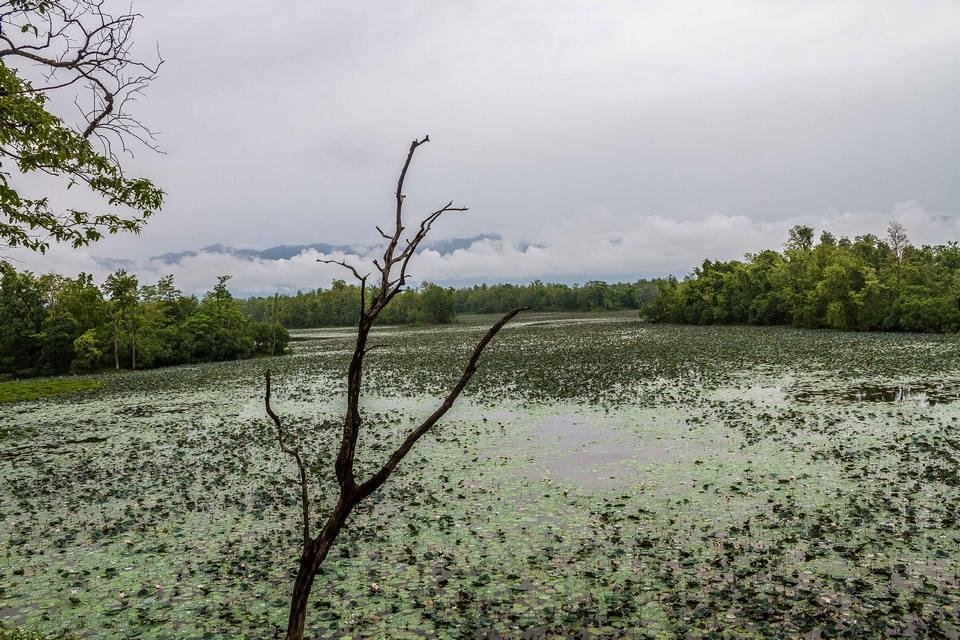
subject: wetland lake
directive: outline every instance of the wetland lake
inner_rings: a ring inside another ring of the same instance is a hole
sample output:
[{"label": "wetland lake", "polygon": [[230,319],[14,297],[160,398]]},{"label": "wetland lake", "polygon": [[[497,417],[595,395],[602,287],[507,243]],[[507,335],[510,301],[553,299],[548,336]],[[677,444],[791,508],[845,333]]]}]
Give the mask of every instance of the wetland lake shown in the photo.
[{"label": "wetland lake", "polygon": [[[960,336],[857,333],[770,328],[649,326],[632,314],[528,314],[498,335],[461,400],[412,452],[380,492],[359,507],[317,579],[308,620],[309,638],[960,638],[960,400]],[[263,372],[272,369],[275,407],[309,464],[316,516],[335,495],[332,461],[340,427],[353,331],[326,329],[297,333],[287,356],[99,376],[97,388],[36,401],[0,405],[0,621],[60,637],[135,638],[274,638],[284,627],[300,539],[297,470],[279,449],[263,408]],[[491,318],[472,316],[446,327],[377,329],[367,363],[359,464],[369,474],[416,420],[432,412]]]}]

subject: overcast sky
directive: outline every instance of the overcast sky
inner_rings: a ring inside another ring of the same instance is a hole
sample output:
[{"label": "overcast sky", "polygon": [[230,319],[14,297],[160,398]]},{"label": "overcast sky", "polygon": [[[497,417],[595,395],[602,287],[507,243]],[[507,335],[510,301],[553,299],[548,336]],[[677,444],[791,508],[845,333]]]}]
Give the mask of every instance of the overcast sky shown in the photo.
[{"label": "overcast sky", "polygon": [[217,243],[262,248],[285,243],[368,243],[375,240],[374,225],[389,222],[395,178],[411,138],[429,133],[433,142],[419,150],[407,185],[410,216],[452,199],[472,211],[439,223],[437,238],[496,232],[504,237],[451,256],[423,255],[419,276],[441,281],[543,277],[640,276],[686,271],[703,257],[727,258],[781,243],[788,225],[803,220],[848,234],[882,233],[888,219],[901,219],[918,243],[960,239],[960,45],[960,2],[901,2],[636,2],[496,1],[480,2],[371,2],[136,0],[134,7],[144,14],[137,41],[146,53],[158,42],[166,64],[136,111],[159,135],[163,156],[141,150],[128,168],[153,179],[168,192],[165,208],[138,237],[111,238],[84,251],[58,250],[43,258],[15,255],[35,270],[98,271],[92,256],[138,259],[144,278],[174,270],[184,288],[203,287],[220,271],[234,273],[237,291],[258,292],[325,285],[332,275],[310,256],[279,262],[246,262],[223,256],[201,256],[170,268],[146,261],[150,256]]}]

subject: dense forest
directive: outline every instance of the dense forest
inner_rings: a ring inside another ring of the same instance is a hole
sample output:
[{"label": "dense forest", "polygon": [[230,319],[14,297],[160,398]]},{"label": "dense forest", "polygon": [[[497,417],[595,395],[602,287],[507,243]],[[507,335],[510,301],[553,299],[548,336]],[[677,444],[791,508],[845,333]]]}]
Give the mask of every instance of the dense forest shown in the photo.
[{"label": "dense forest", "polygon": [[275,321],[252,322],[241,312],[239,303],[227,289],[228,276],[221,276],[215,287],[201,298],[183,295],[175,286],[171,275],[154,284],[141,286],[136,277],[121,270],[112,274],[98,287],[88,273],[71,278],[50,274],[36,276],[30,272],[16,270],[8,263],[0,261],[0,376],[22,376],[88,372],[108,367],[132,369],[249,357],[258,354],[283,353],[289,338],[287,331]]},{"label": "dense forest", "polygon": [[[447,288],[428,283],[419,289],[411,289],[399,294],[381,316],[384,324],[451,323],[459,313],[502,313],[518,307],[528,307],[537,311],[580,311],[640,309],[657,295],[657,282],[652,280],[610,284],[594,281],[582,285],[546,284],[538,280],[526,285],[503,284],[474,286],[467,288]],[[356,323],[360,305],[360,289],[338,279],[329,289],[319,289],[276,298],[252,298],[241,301],[241,308],[255,321],[265,321],[276,316],[286,328],[303,328],[327,326],[348,326]]]},{"label": "dense forest", "polygon": [[955,242],[937,246],[912,246],[902,225],[892,222],[884,239],[873,235],[856,236],[853,240],[823,232],[815,244],[815,229],[804,225],[792,228],[782,251],[768,250],[746,256],[745,261],[706,261],[681,283],[671,277],[660,282],[656,299],[645,310],[651,320],[661,322],[707,324],[795,325],[799,327],[863,330],[951,332],[960,330],[960,246]]},{"label": "dense forest", "polygon": [[[382,315],[384,324],[450,323],[463,313],[501,313],[520,306],[542,311],[638,310],[655,323],[794,325],[799,327],[865,330],[953,332],[960,330],[960,245],[954,242],[936,246],[913,246],[902,226],[892,222],[884,239],[869,234],[850,239],[823,232],[816,242],[813,227],[794,226],[782,251],[767,250],[733,261],[705,261],[682,281],[672,278],[611,284],[595,281],[580,285],[546,284],[538,280],[526,285],[501,284],[452,289],[429,283],[400,293]],[[111,368],[142,368],[283,353],[289,339],[288,328],[354,325],[360,306],[360,289],[339,279],[330,287],[289,295],[235,299],[227,289],[228,276],[221,276],[215,286],[201,298],[183,295],[168,275],[155,284],[141,285],[134,276],[120,269],[98,286],[87,273],[71,278],[50,274],[37,276],[0,261],[0,375],[49,375]]]}]

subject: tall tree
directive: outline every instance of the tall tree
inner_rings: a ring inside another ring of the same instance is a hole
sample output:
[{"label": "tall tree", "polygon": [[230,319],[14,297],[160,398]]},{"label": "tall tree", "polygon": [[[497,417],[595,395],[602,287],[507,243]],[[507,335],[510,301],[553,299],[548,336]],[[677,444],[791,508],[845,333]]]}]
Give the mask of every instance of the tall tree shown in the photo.
[{"label": "tall tree", "polygon": [[74,348],[75,339],[87,331],[99,327],[106,319],[106,313],[101,292],[89,274],[81,273],[75,278],[43,278],[49,287],[48,294],[50,301],[40,334],[41,350],[38,361],[38,372],[49,375],[65,373],[71,369],[76,355]]},{"label": "tall tree", "polygon": [[141,295],[144,302],[157,304],[159,308],[160,319],[164,324],[172,319],[175,314],[176,301],[181,298],[183,292],[174,285],[174,276],[171,274],[161,278],[155,285],[144,285],[141,289]]},{"label": "tall tree", "polygon": [[40,352],[41,344],[39,338],[41,327],[46,315],[43,286],[30,272],[17,272],[9,263],[0,261],[0,374],[18,374],[29,371],[34,367]]},{"label": "tall tree", "polygon": [[275,292],[271,311],[270,326],[271,332],[269,350],[270,355],[277,355],[277,347],[278,333],[280,328],[278,309],[278,304],[279,294]]},{"label": "tall tree", "polygon": [[909,245],[909,241],[905,227],[897,221],[891,221],[887,229],[887,237],[888,245],[893,255],[896,278],[896,291],[900,293],[902,275],[902,271],[904,252]]},{"label": "tall tree", "polygon": [[[135,320],[130,320],[136,313],[138,302],[138,283],[136,277],[121,269],[109,275],[102,288],[108,297],[108,309],[112,324],[113,349],[115,369],[119,370],[120,366],[119,357],[119,343],[121,331],[135,324]],[[131,368],[136,369],[136,350],[134,337],[132,344]]]},{"label": "tall tree", "polygon": [[803,251],[810,250],[813,245],[815,231],[812,227],[804,225],[797,225],[788,230],[788,239],[785,246],[789,250],[798,250]]},{"label": "tall tree", "polygon": [[357,268],[341,260],[320,260],[345,267],[358,281],[360,286],[360,302],[356,343],[347,376],[347,401],[341,436],[340,450],[335,462],[335,473],[341,490],[337,502],[328,514],[318,534],[311,536],[311,519],[307,470],[298,449],[287,444],[280,417],[271,409],[271,380],[269,370],[266,374],[265,410],[275,425],[280,449],[295,461],[299,472],[303,537],[299,568],[293,588],[286,636],[288,640],[303,639],[309,597],[317,573],[352,511],[359,503],[382,486],[418,440],[436,424],[453,405],[476,371],[481,354],[501,329],[523,309],[513,309],[491,327],[475,347],[458,380],[437,409],[406,436],[400,445],[371,477],[358,481],[355,475],[355,455],[362,422],[360,406],[364,358],[369,350],[368,337],[381,314],[404,289],[409,276],[408,265],[435,222],[447,212],[466,211],[466,207],[455,207],[452,201],[425,217],[412,237],[406,238],[403,218],[404,182],[415,151],[429,140],[427,136],[412,142],[399,177],[395,193],[396,203],[392,233],[376,228],[386,243],[382,256],[373,262],[379,282],[367,302],[367,280],[370,274],[362,275]]},{"label": "tall tree", "polygon": [[[97,212],[73,208],[57,210],[46,196],[27,195],[13,183],[14,176],[5,163],[0,171],[0,245],[21,246],[43,253],[52,242],[66,242],[77,248],[99,239],[105,233],[138,232],[145,220],[161,207],[164,193],[147,179],[124,176],[117,153],[130,151],[133,141],[155,148],[153,134],[130,114],[129,107],[155,77],[162,60],[150,63],[138,59],[132,51],[134,25],[140,16],[132,12],[108,13],[103,0],[5,0],[0,7],[0,157],[16,166],[18,174],[42,173],[62,179],[67,189],[80,183],[103,198],[108,208]],[[51,92],[74,91],[79,119],[71,125],[49,110]],[[23,76],[23,69],[36,69],[34,82]],[[116,213],[117,206],[128,208],[129,213]]]}]

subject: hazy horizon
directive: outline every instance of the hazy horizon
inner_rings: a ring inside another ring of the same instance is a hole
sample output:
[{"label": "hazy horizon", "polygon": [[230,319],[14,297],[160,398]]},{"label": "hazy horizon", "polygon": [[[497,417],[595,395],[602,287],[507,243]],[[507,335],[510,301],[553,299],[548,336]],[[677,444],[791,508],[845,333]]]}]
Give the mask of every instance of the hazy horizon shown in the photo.
[{"label": "hazy horizon", "polygon": [[[956,154],[960,144],[960,77],[958,73],[960,6],[952,2],[897,3],[809,2],[688,4],[539,2],[458,4],[423,2],[373,7],[334,2],[285,4],[282,12],[258,2],[232,2],[229,22],[218,4],[140,0],[137,45],[147,56],[158,43],[166,64],[134,112],[159,133],[162,156],[141,149],[126,165],[128,173],[148,176],[167,192],[166,205],[139,236],[114,236],[86,249],[55,248],[46,256],[7,252],[16,264],[39,271],[101,273],[96,258],[131,259],[144,280],[164,273],[150,257],[215,244],[262,248],[290,243],[369,244],[378,239],[374,227],[390,219],[393,186],[409,141],[428,132],[433,140],[418,152],[407,184],[409,219],[451,199],[472,209],[437,224],[436,239],[496,234],[502,237],[447,256],[423,254],[414,276],[439,282],[607,274],[642,277],[685,272],[704,258],[729,258],[780,245],[790,225],[801,223],[844,234],[882,233],[890,219],[901,221],[918,244],[960,240],[960,190]],[[259,263],[201,254],[173,271],[186,289],[206,288],[218,273],[234,273],[234,287],[247,293],[321,286],[338,274],[311,257]],[[98,200],[77,190],[52,195],[55,204],[94,207]],[[22,184],[36,192],[49,183],[32,176]]]}]

